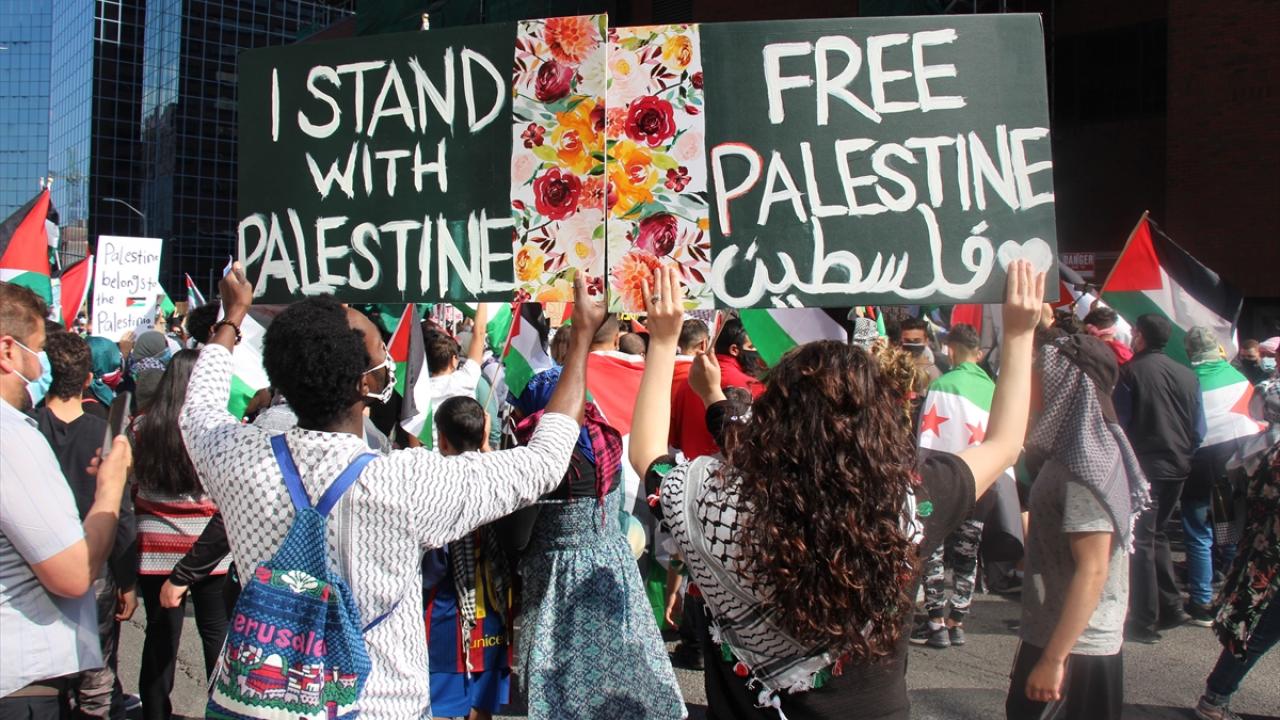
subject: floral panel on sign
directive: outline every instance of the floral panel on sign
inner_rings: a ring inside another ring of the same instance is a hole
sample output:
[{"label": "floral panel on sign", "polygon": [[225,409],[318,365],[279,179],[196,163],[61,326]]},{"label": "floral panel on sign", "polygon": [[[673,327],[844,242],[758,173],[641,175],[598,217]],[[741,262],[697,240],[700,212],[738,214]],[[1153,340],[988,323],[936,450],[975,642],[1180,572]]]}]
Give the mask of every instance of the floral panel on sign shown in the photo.
[{"label": "floral panel on sign", "polygon": [[584,270],[594,278],[593,294],[604,293],[606,180],[604,156],[605,27],[606,15],[550,18],[520,22],[517,34],[513,78],[513,148],[511,170],[511,199],[514,222],[516,301],[561,302],[572,301],[572,271]]},{"label": "floral panel on sign", "polygon": [[677,265],[686,286],[686,308],[712,307],[713,301],[709,284],[711,248],[708,204],[702,69],[696,25],[668,25],[609,29],[606,131],[608,156],[608,235],[610,309],[625,312],[644,311],[643,284],[660,265]]}]

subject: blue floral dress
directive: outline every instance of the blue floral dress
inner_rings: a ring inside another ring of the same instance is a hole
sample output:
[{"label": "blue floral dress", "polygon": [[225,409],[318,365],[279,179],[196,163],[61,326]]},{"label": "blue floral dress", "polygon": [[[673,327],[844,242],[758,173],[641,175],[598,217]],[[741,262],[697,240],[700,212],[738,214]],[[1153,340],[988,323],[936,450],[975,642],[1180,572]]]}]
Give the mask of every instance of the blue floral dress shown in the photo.
[{"label": "blue floral dress", "polygon": [[636,564],[619,521],[621,490],[616,487],[604,497],[603,505],[593,497],[542,501],[531,539],[519,563],[523,580],[522,623],[518,654],[528,692],[528,716],[533,719],[554,717],[558,720],[684,718],[687,713]]}]

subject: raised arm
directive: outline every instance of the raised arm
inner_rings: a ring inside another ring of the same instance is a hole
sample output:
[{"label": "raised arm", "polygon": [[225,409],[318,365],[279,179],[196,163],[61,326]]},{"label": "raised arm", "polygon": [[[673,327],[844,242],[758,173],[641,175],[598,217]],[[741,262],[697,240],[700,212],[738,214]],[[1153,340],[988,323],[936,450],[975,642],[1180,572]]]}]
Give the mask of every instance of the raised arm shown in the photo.
[{"label": "raised arm", "polygon": [[1039,321],[1044,292],[1044,273],[1036,273],[1028,261],[1017,260],[1009,265],[1005,302],[1003,306],[1003,340],[1000,355],[1000,371],[991,408],[989,424],[984,442],[959,454],[968,466],[975,480],[976,494],[980,498],[1006,469],[1016,463],[1025,439],[1029,415],[1034,331]]},{"label": "raised arm", "polygon": [[677,272],[673,267],[658,269],[655,275],[656,288],[650,288],[645,284],[645,305],[650,342],[633,415],[628,458],[634,471],[643,478],[653,461],[667,453],[671,407],[671,388],[677,350],[677,343],[683,319],[683,292]]},{"label": "raised arm", "polygon": [[[563,365],[561,377],[545,409],[547,414],[556,413],[566,415],[581,424],[585,399],[586,381],[586,361],[593,336],[603,322],[605,315],[603,304],[589,295],[583,273],[578,273],[574,280],[574,306],[571,320],[569,349]],[[477,310],[476,318],[481,318],[481,311]]]},{"label": "raised arm", "polygon": [[[240,430],[240,421],[227,410],[230,394],[233,369],[232,354],[239,328],[247,315],[252,296],[252,287],[245,278],[240,264],[236,262],[219,284],[223,308],[223,317],[214,328],[206,345],[201,351],[188,383],[187,396],[180,415],[179,423],[188,453],[196,467],[206,467],[209,454],[218,452],[218,434]],[[207,486],[218,479],[212,477],[201,477]],[[216,499],[216,488],[206,487]]]},{"label": "raised arm", "polygon": [[488,311],[487,303],[479,302],[473,320],[472,332],[467,352],[467,358],[479,366],[483,360],[486,340],[486,330]]},{"label": "raised arm", "polygon": [[[527,446],[489,453],[469,453],[457,457],[443,458],[421,449],[392,453],[393,462],[404,463],[405,475],[422,484],[424,491],[418,522],[423,534],[422,541],[429,547],[439,547],[479,526],[496,520],[534,502],[559,484],[567,471],[573,449],[579,436],[585,398],[586,360],[592,338],[605,316],[603,304],[588,295],[585,282],[580,275],[575,281],[575,299],[569,349],[559,381]],[[448,479],[445,485],[433,466],[442,467],[441,474]]]}]

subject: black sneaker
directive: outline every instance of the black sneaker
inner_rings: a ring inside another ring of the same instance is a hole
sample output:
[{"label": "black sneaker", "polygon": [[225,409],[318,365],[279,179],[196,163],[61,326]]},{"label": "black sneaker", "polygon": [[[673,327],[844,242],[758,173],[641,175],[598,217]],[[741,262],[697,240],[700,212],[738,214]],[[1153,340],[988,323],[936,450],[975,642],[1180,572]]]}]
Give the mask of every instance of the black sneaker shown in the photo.
[{"label": "black sneaker", "polygon": [[991,583],[990,590],[992,593],[1002,595],[1012,595],[1021,593],[1023,584],[1023,580],[1015,572],[1011,572]]},{"label": "black sneaker", "polygon": [[951,646],[951,642],[948,629],[944,626],[933,629],[927,621],[916,628],[908,639],[912,644],[929,646],[938,649],[944,649]]},{"label": "black sneaker", "polygon": [[965,633],[962,626],[956,625],[948,628],[950,646],[963,646],[965,643]]},{"label": "black sneaker", "polygon": [[703,655],[699,647],[682,642],[678,643],[673,654],[674,663],[688,669],[700,671],[704,669],[704,664]]},{"label": "black sneaker", "polygon": [[1186,610],[1190,624],[1201,627],[1212,627],[1215,616],[1210,606],[1194,603],[1187,603]]},{"label": "black sneaker", "polygon": [[1157,624],[1155,630],[1160,631],[1167,630],[1182,626],[1190,622],[1192,618],[1185,612],[1180,609],[1173,616],[1161,619]]},{"label": "black sneaker", "polygon": [[1132,627],[1126,629],[1124,635],[1125,640],[1129,642],[1134,642],[1149,645],[1154,645],[1159,643],[1164,638],[1159,632],[1146,628]]}]

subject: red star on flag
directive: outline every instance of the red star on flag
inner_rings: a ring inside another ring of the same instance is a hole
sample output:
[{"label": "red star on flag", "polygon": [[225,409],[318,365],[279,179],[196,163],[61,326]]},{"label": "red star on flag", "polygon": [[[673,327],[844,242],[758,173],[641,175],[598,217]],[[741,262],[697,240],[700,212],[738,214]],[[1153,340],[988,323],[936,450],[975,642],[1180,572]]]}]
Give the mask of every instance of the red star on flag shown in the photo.
[{"label": "red star on flag", "polygon": [[939,415],[936,410],[936,406],[929,408],[928,412],[921,418],[921,433],[933,431],[936,436],[940,437],[939,429],[941,424],[947,422],[949,418]]},{"label": "red star on flag", "polygon": [[970,431],[969,445],[974,445],[982,443],[985,438],[985,429],[981,423],[971,424],[965,423],[965,427]]},{"label": "red star on flag", "polygon": [[[1251,386],[1246,386],[1245,390],[1235,405],[1230,408],[1229,412],[1239,414],[1252,420],[1250,416],[1250,405],[1253,395],[1255,389]],[[1258,422],[1257,424],[1260,431],[1264,431],[1267,427],[1265,423]]]}]

